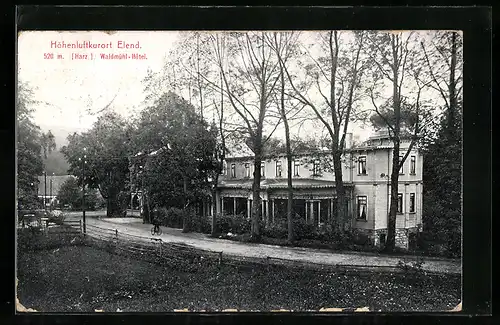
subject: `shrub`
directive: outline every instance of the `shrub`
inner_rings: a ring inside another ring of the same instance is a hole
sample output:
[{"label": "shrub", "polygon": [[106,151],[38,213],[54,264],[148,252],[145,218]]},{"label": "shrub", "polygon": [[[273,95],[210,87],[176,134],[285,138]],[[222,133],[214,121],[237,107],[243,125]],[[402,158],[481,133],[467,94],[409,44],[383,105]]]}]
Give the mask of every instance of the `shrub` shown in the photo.
[{"label": "shrub", "polygon": [[231,232],[236,234],[240,234],[249,233],[251,230],[251,220],[247,219],[248,218],[244,215],[240,214],[235,216],[231,218]]},{"label": "shrub", "polygon": [[240,214],[235,216],[231,215],[226,215],[218,214],[216,218],[216,232],[222,234],[226,234],[230,232],[234,234],[242,234],[249,233],[251,229],[251,220],[247,219],[245,215]]},{"label": "shrub", "polygon": [[171,208],[159,208],[160,222],[161,225],[163,226],[175,228],[182,228],[183,226],[183,210],[173,207]]},{"label": "shrub", "polygon": [[222,214],[218,214],[216,217],[216,232],[218,233],[225,234],[231,231],[232,222],[231,220],[232,216]]},{"label": "shrub", "polygon": [[280,221],[271,224],[266,227],[264,227],[262,232],[264,236],[274,238],[283,239],[287,238],[288,234],[287,223],[280,220]]},{"label": "shrub", "polygon": [[359,231],[354,231],[352,238],[352,243],[362,246],[371,246],[371,241],[370,237],[366,233]]},{"label": "shrub", "polygon": [[293,227],[295,236],[295,239],[299,240],[302,239],[315,239],[318,237],[315,233],[314,225],[312,224],[307,223],[303,218],[296,218],[294,221]]},{"label": "shrub", "polygon": [[417,248],[425,253],[429,255],[433,255],[442,256],[451,255],[447,251],[446,243],[443,239],[444,236],[440,237],[433,233],[429,232],[421,232],[417,237]]},{"label": "shrub", "polygon": [[190,221],[189,230],[193,231],[207,234],[211,232],[211,218],[206,216],[196,215],[191,215],[190,217]]}]

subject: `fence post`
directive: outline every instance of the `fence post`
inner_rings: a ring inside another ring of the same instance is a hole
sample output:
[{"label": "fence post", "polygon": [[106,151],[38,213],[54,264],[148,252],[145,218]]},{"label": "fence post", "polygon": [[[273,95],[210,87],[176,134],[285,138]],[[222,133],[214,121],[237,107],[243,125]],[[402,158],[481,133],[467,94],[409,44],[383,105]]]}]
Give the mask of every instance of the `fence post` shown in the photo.
[{"label": "fence post", "polygon": [[159,245],[160,256],[160,260],[162,257],[162,243],[163,243],[161,239],[161,237],[159,241],[160,247]]},{"label": "fence post", "polygon": [[223,254],[222,250],[220,253],[219,251],[219,262],[218,260],[220,266],[221,264],[222,266],[222,252]]},{"label": "fence post", "polygon": [[118,244],[118,231],[119,230],[115,229],[115,245],[117,248]]}]

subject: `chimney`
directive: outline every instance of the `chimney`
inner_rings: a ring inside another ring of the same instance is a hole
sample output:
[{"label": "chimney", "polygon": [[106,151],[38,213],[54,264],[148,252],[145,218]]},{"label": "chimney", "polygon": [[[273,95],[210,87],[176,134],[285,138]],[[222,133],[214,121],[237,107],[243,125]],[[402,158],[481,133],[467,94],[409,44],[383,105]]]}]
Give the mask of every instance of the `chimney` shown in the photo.
[{"label": "chimney", "polygon": [[346,133],[345,142],[345,149],[351,149],[352,145],[353,135],[352,133]]}]

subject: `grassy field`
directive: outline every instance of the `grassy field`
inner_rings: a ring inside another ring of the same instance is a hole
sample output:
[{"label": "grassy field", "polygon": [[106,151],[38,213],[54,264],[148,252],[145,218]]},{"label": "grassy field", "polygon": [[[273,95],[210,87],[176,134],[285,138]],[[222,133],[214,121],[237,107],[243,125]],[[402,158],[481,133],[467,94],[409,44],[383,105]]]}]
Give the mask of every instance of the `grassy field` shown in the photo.
[{"label": "grassy field", "polygon": [[460,277],[447,275],[443,276],[414,275],[379,273],[330,272],[299,269],[288,269],[277,266],[270,267],[258,266],[239,268],[231,266],[211,266],[187,269],[173,265],[162,266],[144,261],[114,254],[90,246],[71,246],[47,250],[18,252],[18,298],[25,307],[47,312],[91,312],[97,309],[111,312],[122,311],[144,311],[169,312],[175,309],[204,310],[208,311],[230,309],[267,311],[284,308],[299,311],[332,307],[345,308],[368,307],[373,311],[414,311],[449,310],[460,302]]}]

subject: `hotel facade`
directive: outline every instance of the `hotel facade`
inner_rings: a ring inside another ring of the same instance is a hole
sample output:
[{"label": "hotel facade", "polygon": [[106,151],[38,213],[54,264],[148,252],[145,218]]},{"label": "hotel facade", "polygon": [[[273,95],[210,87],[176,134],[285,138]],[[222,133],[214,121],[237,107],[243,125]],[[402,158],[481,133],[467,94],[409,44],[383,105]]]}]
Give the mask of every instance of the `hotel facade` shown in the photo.
[{"label": "hotel facade", "polygon": [[[386,134],[371,136],[367,142],[355,147],[351,146],[351,137],[349,135],[343,161],[343,180],[347,196],[347,208],[352,230],[367,234],[373,245],[379,246],[385,242],[390,199],[390,177],[392,166],[393,144]],[[331,152],[325,151],[295,154],[292,163],[292,179],[294,194],[294,212],[310,223],[320,227],[335,217],[336,205],[335,177],[331,165]],[[414,245],[417,233],[422,231],[422,176],[423,158],[418,148],[414,146],[404,163],[400,171],[398,186],[398,208],[396,222],[396,246],[407,249]],[[231,215],[244,214],[250,217],[252,201],[253,165],[253,156],[227,157],[224,166],[224,172],[220,177],[218,187],[216,212]],[[279,218],[286,218],[287,182],[287,159],[285,155],[277,156],[265,157],[262,162],[260,191],[262,214],[265,223],[275,222]],[[409,140],[403,140],[400,146],[401,160],[411,144]]]},{"label": "hotel facade", "polygon": [[[352,135],[348,134],[345,153],[342,160],[343,181],[347,197],[347,208],[351,229],[367,235],[373,245],[379,246],[385,242],[390,199],[390,176],[392,168],[393,145],[387,134],[379,134],[371,137],[359,146],[352,146]],[[316,227],[321,227],[336,217],[336,188],[330,152],[326,150],[312,152],[295,154],[292,163],[293,205],[294,213]],[[400,170],[398,185],[398,209],[396,219],[396,246],[407,249],[414,245],[417,233],[422,231],[422,189],[423,157],[418,147],[414,146]],[[212,206],[210,198],[198,212],[205,215],[217,214],[250,216],[253,197],[252,191],[254,162],[251,154],[226,157],[223,173],[219,177],[216,195],[216,207]],[[274,155],[263,158],[261,168],[260,196],[263,221],[267,224],[286,219],[287,185],[287,159],[285,155]],[[139,179],[131,179],[131,193],[130,208],[138,213],[144,209],[144,203]],[[403,139],[400,145],[400,160],[407,151],[411,141]],[[131,175],[136,174],[133,164]]]}]

